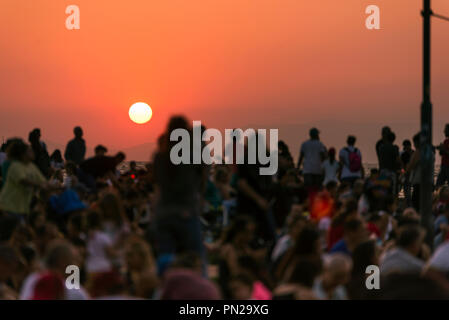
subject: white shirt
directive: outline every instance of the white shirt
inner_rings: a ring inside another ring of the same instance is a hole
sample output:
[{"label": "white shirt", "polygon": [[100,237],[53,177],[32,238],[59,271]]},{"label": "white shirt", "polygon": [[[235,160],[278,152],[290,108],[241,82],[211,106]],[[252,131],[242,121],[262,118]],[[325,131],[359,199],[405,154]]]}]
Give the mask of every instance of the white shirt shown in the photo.
[{"label": "white shirt", "polygon": [[442,272],[449,272],[449,241],[446,241],[446,242],[440,245],[434,253],[428,263],[429,267],[436,269]]},{"label": "white shirt", "polygon": [[333,181],[338,182],[337,177],[338,171],[340,166],[338,162],[336,161],[335,160],[332,164],[329,159],[326,159],[323,163],[324,172],[325,178],[323,184],[326,186],[327,183]]},{"label": "white shirt", "polygon": [[[354,172],[351,171],[350,168],[349,154],[355,150],[356,148],[352,146],[348,146],[346,147],[341,149],[339,155],[340,160],[343,164],[342,172],[341,177],[342,179],[347,178],[360,178],[361,176],[361,170]],[[361,160],[362,158],[361,153],[359,149],[357,149],[357,152],[360,157]]]},{"label": "white shirt", "polygon": [[311,139],[306,141],[301,145],[300,152],[304,155],[303,170],[303,174],[315,174],[320,175],[323,173],[322,160],[322,154],[326,154],[326,149],[322,142],[318,140]]},{"label": "white shirt", "polygon": [[88,273],[106,272],[111,270],[112,265],[106,253],[106,249],[112,246],[113,242],[109,236],[105,233],[101,231],[96,231],[91,235],[89,237],[87,243],[87,250],[86,269]]}]

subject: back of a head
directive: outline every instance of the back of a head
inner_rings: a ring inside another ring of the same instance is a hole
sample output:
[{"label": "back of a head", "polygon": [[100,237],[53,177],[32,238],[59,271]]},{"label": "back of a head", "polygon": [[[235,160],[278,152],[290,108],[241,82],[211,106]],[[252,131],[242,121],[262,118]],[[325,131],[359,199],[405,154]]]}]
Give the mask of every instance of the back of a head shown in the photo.
[{"label": "back of a head", "polygon": [[411,141],[407,139],[406,138],[403,142],[403,146],[404,148],[409,147],[411,147]]},{"label": "back of a head", "polygon": [[328,255],[324,257],[323,261],[324,271],[336,274],[340,274],[348,272],[352,269],[352,261],[350,257],[345,254],[339,253],[334,253]]},{"label": "back of a head", "polygon": [[97,145],[94,150],[95,154],[103,153],[107,153],[108,149],[105,146],[101,145]]},{"label": "back of a head", "polygon": [[184,129],[188,130],[189,129],[189,125],[187,120],[184,116],[180,115],[175,115],[177,116],[172,116],[169,121],[167,127],[167,133],[170,135],[173,130],[178,129]]},{"label": "back of a head", "polygon": [[26,153],[28,149],[28,145],[20,139],[18,139],[12,142],[11,142],[7,149],[7,155],[9,160],[21,160],[22,158]]},{"label": "back of a head", "polygon": [[365,274],[366,267],[374,263],[374,259],[376,254],[376,244],[374,240],[369,240],[361,243],[355,248],[352,254],[353,262],[353,273],[358,274]]},{"label": "back of a head", "polygon": [[116,159],[118,163],[119,163],[125,160],[126,158],[126,157],[125,153],[124,153],[120,151],[121,152],[118,152],[115,156]]},{"label": "back of a head", "polygon": [[392,273],[384,278],[381,283],[378,298],[382,300],[445,300],[449,299],[449,292],[444,287],[434,280],[417,274],[399,273]]},{"label": "back of a head", "polygon": [[83,136],[83,132],[81,127],[79,126],[78,126],[74,128],[74,133],[75,137],[80,138]]},{"label": "back of a head", "polygon": [[316,278],[321,274],[323,267],[322,261],[320,257],[307,257],[303,258],[300,258],[295,265],[293,269],[292,273],[288,282],[292,284],[298,284],[310,288],[312,287],[314,283]]},{"label": "back of a head", "polygon": [[382,137],[387,137],[388,135],[391,131],[390,127],[389,126],[385,126],[382,128],[381,135],[382,133]]},{"label": "back of a head", "polygon": [[397,245],[402,248],[406,249],[413,245],[419,240],[423,237],[424,231],[420,225],[414,224],[408,224],[400,228],[399,235],[397,241]]},{"label": "back of a head", "polygon": [[45,258],[45,262],[46,266],[50,269],[58,270],[61,268],[65,268],[73,259],[73,247],[68,241],[58,239],[51,242],[47,249]]},{"label": "back of a head", "polygon": [[415,147],[419,147],[420,143],[421,134],[419,133],[418,133],[414,135],[413,138],[413,142],[415,146]]},{"label": "back of a head", "polygon": [[350,146],[354,146],[356,141],[356,137],[352,135],[351,135],[349,136],[348,136],[347,140],[347,144]]},{"label": "back of a head", "polygon": [[311,226],[307,226],[302,229],[297,238],[295,242],[295,251],[296,255],[304,256],[308,255],[312,255],[316,254],[316,247],[318,240],[319,242],[320,235],[319,231],[315,227]]},{"label": "back of a head", "polygon": [[318,139],[319,137],[319,130],[316,128],[312,128],[311,130],[310,128],[309,135],[311,139]]}]

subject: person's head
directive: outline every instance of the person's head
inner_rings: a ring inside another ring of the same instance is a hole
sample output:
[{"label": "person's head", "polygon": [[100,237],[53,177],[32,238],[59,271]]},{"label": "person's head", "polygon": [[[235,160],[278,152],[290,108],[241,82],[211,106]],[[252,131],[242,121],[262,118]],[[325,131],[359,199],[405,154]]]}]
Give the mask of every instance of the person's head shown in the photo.
[{"label": "person's head", "polygon": [[409,139],[405,139],[403,142],[403,149],[406,151],[410,151],[412,149],[412,145],[410,140]]},{"label": "person's head", "polygon": [[317,256],[312,257],[307,257],[299,259],[295,265],[288,281],[291,284],[295,284],[304,286],[308,288],[312,288],[315,282],[315,279],[321,274],[322,270],[322,262],[321,257]]},{"label": "person's head", "polygon": [[401,248],[407,251],[412,255],[417,256],[420,252],[423,242],[425,238],[425,232],[423,228],[418,225],[414,224],[409,224],[400,228],[399,235],[397,241],[397,245]]},{"label": "person's head", "polygon": [[366,267],[370,265],[379,265],[379,255],[380,253],[378,249],[374,240],[368,240],[363,242],[356,246],[352,253],[353,264],[353,268],[352,273],[355,274],[366,274]]},{"label": "person's head", "polygon": [[120,164],[122,162],[126,159],[126,155],[122,152],[118,152],[114,157],[116,161],[116,164]]},{"label": "person's head", "polygon": [[413,138],[413,142],[415,149],[419,149],[420,145],[420,140],[421,136],[420,133],[418,133],[414,135]]},{"label": "person's head", "polygon": [[37,142],[39,141],[41,136],[41,132],[39,128],[34,128],[29,134],[29,141],[30,143]]},{"label": "person's head", "polygon": [[118,194],[112,192],[108,192],[101,197],[99,201],[99,207],[101,211],[101,217],[106,221],[113,222],[116,226],[120,226],[125,218],[125,213],[123,204],[121,199]]},{"label": "person's head", "polygon": [[334,147],[331,147],[330,149],[329,147],[328,154],[329,159],[334,160],[335,160],[336,151]]},{"label": "person's head", "polygon": [[129,271],[136,271],[138,272],[143,271],[147,271],[155,266],[154,258],[150,247],[148,243],[144,240],[137,237],[133,237],[128,240],[125,246],[125,254],[126,264]]},{"label": "person's head", "polygon": [[322,279],[325,284],[327,288],[336,288],[337,286],[344,285],[349,281],[352,268],[352,262],[351,258],[344,254],[336,253],[324,257],[323,262],[323,270]]},{"label": "person's head", "polygon": [[368,239],[368,233],[364,223],[361,219],[357,218],[353,218],[349,220],[344,224],[344,237],[347,242],[355,246]]},{"label": "person's head", "polygon": [[318,129],[316,128],[312,128],[311,130],[310,128],[309,134],[310,138],[314,140],[318,140],[319,138],[319,133],[320,133]]},{"label": "person's head", "polygon": [[391,131],[390,127],[388,126],[384,126],[382,129],[381,134],[382,138],[386,139]]},{"label": "person's head", "polygon": [[135,169],[136,171],[137,165],[136,161],[131,161],[130,164],[130,170],[134,171]]},{"label": "person's head", "polygon": [[321,252],[320,234],[316,227],[312,226],[306,226],[300,232],[295,240],[295,254],[298,256],[310,256],[319,255]]},{"label": "person's head", "polygon": [[445,125],[444,131],[445,137],[449,137],[449,123]]},{"label": "person's head", "polygon": [[33,293],[32,300],[63,300],[65,297],[64,284],[64,280],[61,274],[54,272],[47,272],[40,275],[36,281]]},{"label": "person's head", "polygon": [[101,145],[97,145],[94,150],[95,156],[103,156],[107,153],[108,149],[105,146]]},{"label": "person's head", "polygon": [[381,280],[378,299],[385,300],[445,300],[449,299],[449,292],[442,283],[428,276],[423,276],[419,274],[411,273],[391,273]]},{"label": "person's head", "polygon": [[356,137],[352,135],[349,135],[347,138],[347,142],[348,146],[354,146],[356,142]]},{"label": "person's head", "polygon": [[75,127],[73,131],[76,138],[78,139],[82,138],[83,134],[83,131],[81,127],[80,126],[76,126],[78,127]]},{"label": "person's head", "polygon": [[48,269],[58,273],[65,276],[65,271],[67,266],[72,265],[76,265],[79,257],[77,255],[76,249],[73,245],[66,241],[61,239],[59,239],[51,242],[48,247],[46,252],[45,259],[45,263]]},{"label": "person's head", "polygon": [[63,162],[63,160],[61,152],[59,149],[57,149],[51,154],[50,159],[55,162]]},{"label": "person's head", "polygon": [[29,162],[33,160],[34,158],[34,154],[33,150],[29,147],[29,145],[25,143],[21,140],[16,140],[18,141],[15,141],[8,147],[7,152],[7,156],[9,160],[12,160],[24,162]]}]

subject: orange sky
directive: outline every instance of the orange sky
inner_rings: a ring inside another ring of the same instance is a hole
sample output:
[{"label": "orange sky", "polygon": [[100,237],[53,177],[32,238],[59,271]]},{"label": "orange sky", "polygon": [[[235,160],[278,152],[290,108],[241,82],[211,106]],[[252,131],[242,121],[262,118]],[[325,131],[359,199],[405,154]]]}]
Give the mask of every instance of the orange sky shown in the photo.
[{"label": "orange sky", "polygon": [[[156,140],[171,114],[182,113],[211,127],[224,128],[254,126],[280,129],[280,138],[286,139],[295,155],[308,127],[315,125],[320,127],[323,141],[328,145],[341,146],[348,133],[359,135],[359,144],[370,161],[373,155],[372,144],[377,138],[382,124],[390,124],[398,132],[398,142],[418,131],[421,94],[421,0],[182,0],[150,1],[146,0],[0,0],[0,136],[25,136],[33,127],[41,127],[44,141],[63,146],[71,136],[73,126],[80,125],[84,128],[86,140],[90,147],[102,143],[114,149],[125,148]],[[432,100],[434,104],[435,142],[441,139],[442,125],[449,120],[449,22],[433,20]],[[130,104],[145,100],[153,109],[153,119],[146,125],[133,124],[127,117]],[[371,32],[365,28],[365,7],[372,3],[381,8],[381,30]],[[65,28],[65,8],[72,3],[78,5],[81,12],[81,30],[69,31]],[[449,16],[449,0],[433,0],[433,11]],[[132,156],[145,160],[149,156],[144,152]]]}]

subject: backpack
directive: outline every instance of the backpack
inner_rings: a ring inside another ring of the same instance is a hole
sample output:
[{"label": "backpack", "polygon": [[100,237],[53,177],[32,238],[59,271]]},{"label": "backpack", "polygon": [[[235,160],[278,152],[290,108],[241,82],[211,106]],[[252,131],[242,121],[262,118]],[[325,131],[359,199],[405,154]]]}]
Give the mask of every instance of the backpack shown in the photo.
[{"label": "backpack", "polygon": [[348,153],[349,165],[349,170],[354,173],[359,172],[362,166],[361,157],[359,153],[357,148],[353,148],[355,149],[351,152],[348,147],[346,149]]}]

